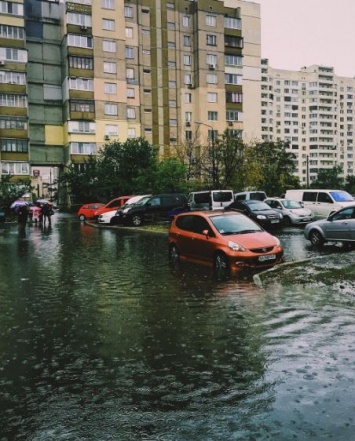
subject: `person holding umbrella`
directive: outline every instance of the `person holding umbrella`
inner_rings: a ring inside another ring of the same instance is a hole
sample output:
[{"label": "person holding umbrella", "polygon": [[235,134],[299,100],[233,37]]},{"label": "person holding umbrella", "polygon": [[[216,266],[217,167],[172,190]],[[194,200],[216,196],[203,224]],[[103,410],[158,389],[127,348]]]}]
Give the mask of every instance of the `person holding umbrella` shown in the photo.
[{"label": "person holding umbrella", "polygon": [[22,204],[24,205],[19,205],[17,209],[18,225],[19,233],[25,233],[25,229],[29,213],[28,212],[28,205],[26,204]]}]

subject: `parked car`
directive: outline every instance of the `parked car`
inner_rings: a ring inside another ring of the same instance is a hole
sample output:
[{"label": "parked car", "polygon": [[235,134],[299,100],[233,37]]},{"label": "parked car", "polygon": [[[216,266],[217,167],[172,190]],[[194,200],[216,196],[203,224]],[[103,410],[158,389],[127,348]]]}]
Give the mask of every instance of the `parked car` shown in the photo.
[{"label": "parked car", "polygon": [[94,214],[94,218],[98,219],[99,215],[113,210],[116,210],[125,204],[132,196],[121,196],[112,200],[102,207],[98,208]]},{"label": "parked car", "polygon": [[188,194],[188,207],[191,211],[196,210],[218,210],[227,206],[234,201],[234,195],[232,190],[209,190],[205,191],[192,192]]},{"label": "parked car", "polygon": [[267,204],[273,209],[279,212],[283,215],[283,222],[285,226],[295,226],[304,225],[315,220],[312,211],[308,209],[303,207],[302,203],[297,201],[280,198],[268,198],[263,201]]},{"label": "parked car", "polygon": [[295,200],[303,203],[304,207],[310,209],[316,219],[324,219],[333,213],[352,204],[354,201],[350,194],[343,190],[312,189],[298,189],[294,190],[287,190],[284,198]]},{"label": "parked car", "polygon": [[115,218],[115,222],[130,225],[139,226],[143,223],[148,221],[169,220],[172,210],[186,207],[187,203],[186,195],[178,193],[171,193],[169,194],[159,194],[144,198],[137,203],[117,210]]},{"label": "parked car", "polygon": [[[118,223],[118,219],[116,217],[117,209],[114,209],[114,210],[100,214],[98,218],[98,223],[101,224],[105,224],[114,225]],[[130,205],[134,204],[140,201],[144,198],[148,198],[152,195],[137,195],[139,196],[134,196],[129,199],[126,202],[120,209],[126,208]]]},{"label": "parked car", "polygon": [[283,248],[279,240],[266,231],[258,224],[240,212],[214,211],[197,211],[181,213],[174,218],[171,224],[168,235],[169,251],[170,262],[175,263],[180,260],[184,260],[210,266],[218,273],[222,271],[235,273],[244,270],[251,270],[268,268],[283,261]]},{"label": "parked car", "polygon": [[85,221],[86,219],[90,219],[94,218],[95,211],[104,206],[104,204],[97,202],[93,202],[95,203],[90,203],[82,205],[79,209],[77,213],[78,216],[80,221]]},{"label": "parked car", "polygon": [[353,205],[343,208],[332,214],[326,219],[320,220],[307,224],[304,231],[304,236],[315,246],[321,247],[326,242],[340,242],[352,244],[355,244],[355,202]]},{"label": "parked car", "polygon": [[244,200],[242,201],[236,200],[225,209],[228,210],[237,210],[243,213],[255,221],[264,228],[268,230],[269,229],[281,227],[283,226],[283,215],[277,211],[273,209],[263,201],[253,200]]}]

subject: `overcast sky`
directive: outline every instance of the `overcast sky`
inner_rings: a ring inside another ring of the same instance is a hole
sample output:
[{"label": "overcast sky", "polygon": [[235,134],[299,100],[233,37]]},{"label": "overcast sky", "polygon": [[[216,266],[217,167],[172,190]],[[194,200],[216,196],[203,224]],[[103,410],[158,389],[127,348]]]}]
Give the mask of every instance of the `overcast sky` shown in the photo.
[{"label": "overcast sky", "polygon": [[355,0],[254,0],[254,2],[259,3],[261,11],[261,52],[263,58],[268,58],[271,67],[283,69],[298,70],[303,66],[309,66],[313,64],[334,67],[335,74],[342,76],[355,77]]}]

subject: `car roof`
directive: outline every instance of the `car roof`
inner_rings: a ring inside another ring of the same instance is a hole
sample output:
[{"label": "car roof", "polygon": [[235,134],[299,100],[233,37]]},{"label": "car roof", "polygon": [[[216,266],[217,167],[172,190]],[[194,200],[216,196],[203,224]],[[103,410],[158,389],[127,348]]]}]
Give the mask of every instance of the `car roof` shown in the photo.
[{"label": "car roof", "polygon": [[216,210],[212,211],[208,210],[203,210],[197,211],[199,210],[189,211],[177,214],[175,217],[178,217],[192,215],[200,215],[204,217],[210,217],[224,215],[224,216],[237,215],[241,215],[243,214],[237,211],[226,211],[222,209],[223,210]]}]

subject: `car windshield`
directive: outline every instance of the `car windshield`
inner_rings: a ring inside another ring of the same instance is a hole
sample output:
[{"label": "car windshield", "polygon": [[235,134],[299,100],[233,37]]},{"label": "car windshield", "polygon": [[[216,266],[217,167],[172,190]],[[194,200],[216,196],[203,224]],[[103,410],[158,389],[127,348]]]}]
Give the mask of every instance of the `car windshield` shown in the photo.
[{"label": "car windshield", "polygon": [[291,200],[285,200],[281,202],[285,208],[290,209],[298,209],[303,208],[301,204],[297,201]]},{"label": "car windshield", "polygon": [[250,210],[255,211],[270,210],[270,206],[269,206],[264,202],[253,202],[255,201],[248,203]]},{"label": "car windshield", "polygon": [[213,224],[220,234],[224,235],[239,234],[243,234],[263,231],[260,227],[247,217],[243,215],[239,215],[227,215],[211,216],[210,219]]},{"label": "car windshield", "polygon": [[151,199],[151,196],[148,196],[143,198],[137,202],[133,204],[130,205],[139,205],[137,206],[143,205],[149,200]]},{"label": "car windshield", "polygon": [[350,194],[345,191],[331,191],[330,193],[333,198],[336,202],[353,202],[354,200],[351,196]]}]

